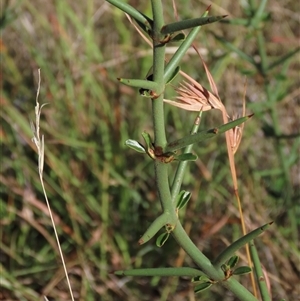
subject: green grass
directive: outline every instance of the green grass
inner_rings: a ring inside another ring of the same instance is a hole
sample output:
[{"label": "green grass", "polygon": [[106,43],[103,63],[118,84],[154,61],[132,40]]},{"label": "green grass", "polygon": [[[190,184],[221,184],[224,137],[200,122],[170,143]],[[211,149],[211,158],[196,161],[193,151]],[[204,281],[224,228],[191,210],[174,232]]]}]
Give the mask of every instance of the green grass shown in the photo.
[{"label": "green grass", "polygon": [[[115,270],[137,267],[155,267],[188,265],[190,259],[181,254],[175,242],[171,238],[162,249],[158,249],[153,240],[139,247],[137,241],[161,210],[155,194],[155,186],[151,161],[125,147],[124,142],[129,138],[140,140],[143,129],[152,132],[149,101],[139,98],[137,90],[118,84],[117,77],[145,77],[151,65],[151,52],[121,12],[100,1],[75,2],[71,1],[46,2],[21,0],[3,6],[1,50],[2,77],[1,108],[1,254],[1,299],[41,300],[44,294],[51,300],[69,300],[68,293],[37,171],[37,160],[29,121],[34,119],[34,110],[37,85],[37,69],[41,67],[41,86],[40,103],[48,103],[42,113],[41,130],[45,137],[45,168],[44,175],[47,193],[54,213],[76,300],[193,300],[193,287],[188,280],[172,278],[122,278],[111,274]],[[276,64],[281,58],[297,48],[297,1],[290,1],[289,8],[280,7],[277,1],[269,1],[265,9],[266,17],[261,26],[262,32],[253,25],[213,24],[203,28],[196,41],[217,82],[221,98],[233,111],[240,110],[246,73],[248,78],[247,97],[247,112],[256,114],[246,125],[243,140],[236,156],[243,208],[249,231],[273,219],[276,224],[255,242],[261,259],[270,276],[273,299],[293,300],[297,295],[295,286],[299,269],[298,251],[299,211],[299,119],[299,52],[284,62]],[[241,236],[238,212],[230,190],[231,184],[224,137],[219,137],[194,147],[200,161],[191,164],[184,181],[184,189],[192,191],[192,199],[183,216],[184,224],[189,225],[191,237],[210,259],[214,259],[225,246]],[[180,138],[190,130],[195,115],[167,107],[167,130],[172,140]],[[229,14],[231,19],[245,20],[252,10],[245,5],[232,5],[230,1],[216,1],[212,7],[212,15]],[[205,75],[198,57],[192,53],[184,59],[182,70],[205,84]],[[179,16],[183,18],[198,17],[206,8],[207,2],[178,3]],[[235,299],[219,286],[196,298],[203,300]],[[220,115],[204,113],[202,130],[220,124]],[[171,4],[165,2],[167,21],[174,20]],[[138,8],[146,14],[150,12],[150,6],[141,2]],[[263,67],[258,63],[264,55],[267,61]],[[250,287],[246,276],[241,283]],[[251,64],[246,57],[252,58],[258,65]],[[228,217],[224,224],[217,224],[224,217]],[[235,47],[248,56],[237,54]],[[230,44],[226,44],[215,36],[221,37]]]}]

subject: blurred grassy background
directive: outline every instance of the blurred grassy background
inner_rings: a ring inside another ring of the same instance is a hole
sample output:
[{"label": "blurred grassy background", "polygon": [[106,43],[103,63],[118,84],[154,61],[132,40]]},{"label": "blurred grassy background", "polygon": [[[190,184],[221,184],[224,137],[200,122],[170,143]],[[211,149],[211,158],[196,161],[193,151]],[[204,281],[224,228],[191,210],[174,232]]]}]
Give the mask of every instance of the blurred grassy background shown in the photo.
[{"label": "blurred grassy background", "polygon": [[[161,209],[156,197],[152,161],[124,147],[124,141],[129,138],[140,140],[143,129],[151,132],[150,102],[140,98],[136,90],[118,84],[116,77],[145,77],[151,65],[151,51],[122,13],[104,1],[98,0],[76,1],[9,0],[1,2],[1,163],[1,284],[0,300],[43,300],[43,294],[50,300],[70,300],[48,213],[42,192],[37,170],[37,155],[33,144],[29,121],[35,119],[34,110],[37,85],[37,69],[41,67],[41,86],[40,103],[49,103],[42,111],[41,130],[45,137],[45,163],[44,178],[66,260],[76,300],[221,300],[235,300],[231,294],[218,287],[194,297],[190,279],[143,278],[115,277],[112,271],[124,268],[193,265],[171,238],[161,250],[157,248],[154,241],[138,247],[137,241]],[[268,1],[262,22],[250,24],[252,12],[249,5],[261,1],[215,1],[212,5],[212,15],[229,14],[228,19],[237,20],[239,24],[217,23],[202,28],[196,43],[215,78],[223,101],[235,112],[240,112],[246,74],[248,79],[247,98],[247,112],[256,114],[246,125],[243,140],[236,157],[242,200],[248,231],[274,219],[276,224],[256,241],[263,265],[268,272],[274,299],[296,300],[300,293],[295,284],[299,279],[299,246],[298,235],[300,219],[299,139],[300,105],[299,52],[284,62],[279,59],[299,47],[299,4],[297,0],[275,1]],[[219,137],[194,147],[200,159],[191,165],[183,187],[194,194],[183,218],[187,233],[211,260],[227,245],[241,235],[238,212],[231,191],[231,183],[224,138]],[[166,107],[168,137],[172,140],[188,133],[195,115],[174,108]],[[194,0],[177,3],[180,19],[200,16],[211,2]],[[182,69],[201,83],[206,82],[200,59],[192,50],[184,59]],[[205,113],[201,127],[205,129],[221,123],[221,116],[214,112]],[[128,1],[144,13],[150,15],[150,1]],[[164,1],[166,21],[174,21],[171,1]],[[271,64],[278,61],[274,68],[260,69],[264,53]],[[254,59],[254,64],[236,52],[232,45]],[[177,44],[170,44],[168,52],[173,53]],[[242,282],[249,288],[249,278],[243,277]],[[263,46],[257,33],[262,33]],[[172,90],[168,89],[168,97],[172,97]],[[245,259],[244,249],[240,256]],[[224,38],[228,45],[217,37]]]}]

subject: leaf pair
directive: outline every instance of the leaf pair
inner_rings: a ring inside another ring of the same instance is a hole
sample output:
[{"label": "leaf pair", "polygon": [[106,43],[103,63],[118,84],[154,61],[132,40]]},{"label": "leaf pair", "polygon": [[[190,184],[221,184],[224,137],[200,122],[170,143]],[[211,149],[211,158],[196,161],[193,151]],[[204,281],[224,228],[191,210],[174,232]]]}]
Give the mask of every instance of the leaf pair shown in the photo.
[{"label": "leaf pair", "polygon": [[159,160],[161,162],[165,163],[169,163],[175,160],[176,161],[195,161],[197,158],[197,156],[191,153],[184,153],[179,155],[175,154],[177,153],[172,151],[162,152],[162,151],[160,147],[155,147],[152,141],[150,136],[147,132],[143,132],[142,135],[146,145],[145,148],[142,144],[135,140],[130,139],[126,140],[125,144],[129,147],[140,153],[147,153],[151,159],[155,160]]},{"label": "leaf pair", "polygon": [[[187,204],[191,197],[191,193],[184,190],[182,190],[178,195],[176,199],[176,212],[178,216],[178,211],[183,208]],[[174,228],[171,226],[170,228],[170,225],[165,225],[166,231],[160,235],[158,237],[156,240],[156,244],[158,247],[162,247],[168,239],[170,235]]]}]

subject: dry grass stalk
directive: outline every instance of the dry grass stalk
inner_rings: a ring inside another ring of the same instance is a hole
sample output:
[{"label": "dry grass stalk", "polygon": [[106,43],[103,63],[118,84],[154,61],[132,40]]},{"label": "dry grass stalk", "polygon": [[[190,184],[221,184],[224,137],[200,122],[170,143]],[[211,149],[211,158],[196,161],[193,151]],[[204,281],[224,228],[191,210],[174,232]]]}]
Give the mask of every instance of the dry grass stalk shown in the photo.
[{"label": "dry grass stalk", "polygon": [[[32,140],[35,144],[37,148],[38,154],[38,167],[40,180],[48,209],[50,217],[58,247],[59,252],[62,262],[64,271],[69,289],[72,301],[74,301],[73,293],[72,290],[67,270],[59,239],[54,220],[51,208],[44,185],[43,177],[44,155],[44,138],[43,134],[40,138],[40,117],[42,108],[47,104],[40,105],[38,101],[39,94],[40,90],[41,79],[40,74],[40,69],[38,69],[38,86],[36,98],[35,114],[36,118],[36,123],[31,122],[31,127],[33,132],[33,136]],[[46,301],[48,299],[45,297]]]}]

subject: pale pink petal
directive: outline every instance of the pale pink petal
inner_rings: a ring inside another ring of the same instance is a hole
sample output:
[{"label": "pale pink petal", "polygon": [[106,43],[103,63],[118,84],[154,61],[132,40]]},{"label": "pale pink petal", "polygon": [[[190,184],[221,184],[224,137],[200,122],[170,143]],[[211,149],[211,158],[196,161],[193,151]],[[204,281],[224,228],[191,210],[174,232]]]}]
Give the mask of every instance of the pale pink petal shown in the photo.
[{"label": "pale pink petal", "polygon": [[203,65],[205,69],[207,77],[209,81],[210,85],[211,88],[213,93],[220,99],[218,92],[217,86],[207,66],[198,50],[194,45],[193,47],[201,59]]},{"label": "pale pink petal", "polygon": [[200,103],[199,102],[195,102],[191,104],[185,104],[181,102],[174,101],[172,100],[164,99],[164,102],[172,105],[183,109],[189,111],[206,111],[211,109],[211,107],[204,106]]}]

